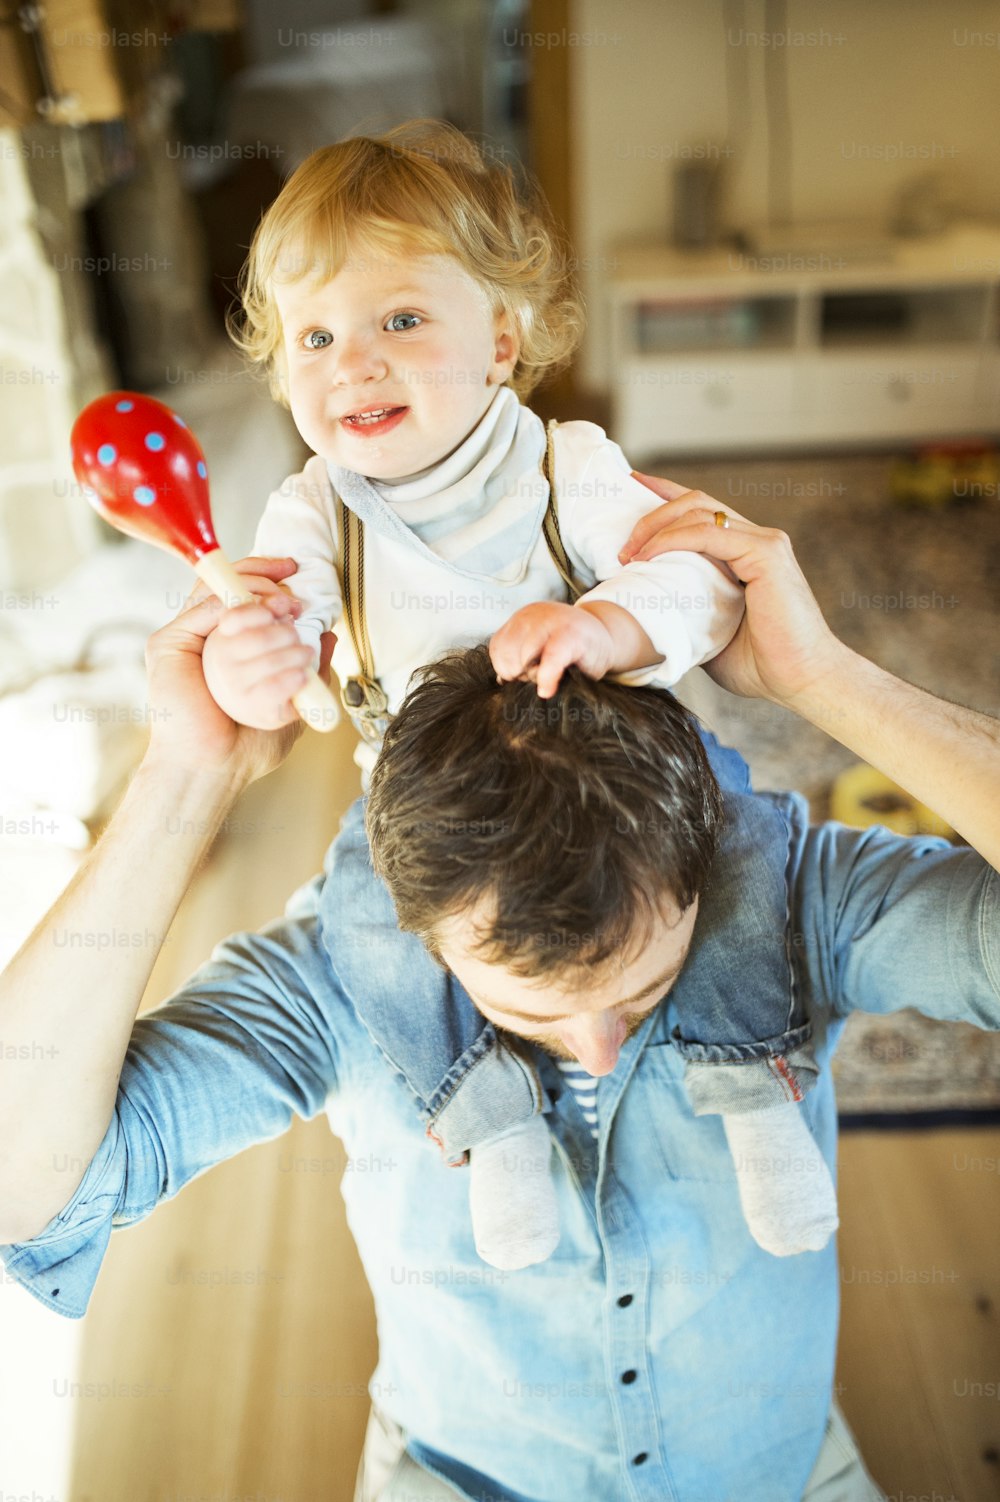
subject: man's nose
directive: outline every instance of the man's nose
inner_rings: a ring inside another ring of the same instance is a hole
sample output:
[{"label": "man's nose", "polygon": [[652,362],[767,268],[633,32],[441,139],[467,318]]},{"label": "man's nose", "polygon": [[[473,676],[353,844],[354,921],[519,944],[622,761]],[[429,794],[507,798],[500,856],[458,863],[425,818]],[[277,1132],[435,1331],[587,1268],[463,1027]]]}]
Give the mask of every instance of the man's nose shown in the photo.
[{"label": "man's nose", "polygon": [[579,1016],[570,1023],[564,1024],[559,1034],[560,1040],[590,1074],[597,1076],[609,1074],[615,1067],[627,1030],[626,1020],[611,1013],[602,1013],[591,1016]]}]

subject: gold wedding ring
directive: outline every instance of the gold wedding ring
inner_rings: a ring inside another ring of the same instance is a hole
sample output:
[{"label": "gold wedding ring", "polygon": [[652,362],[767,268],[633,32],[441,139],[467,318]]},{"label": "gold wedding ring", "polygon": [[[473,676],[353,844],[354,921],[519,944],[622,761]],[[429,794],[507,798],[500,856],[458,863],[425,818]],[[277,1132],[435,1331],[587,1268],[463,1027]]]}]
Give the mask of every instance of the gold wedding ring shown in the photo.
[{"label": "gold wedding ring", "polygon": [[722,528],[729,528],[729,519],[726,513],[718,509],[714,514],[715,526]]}]

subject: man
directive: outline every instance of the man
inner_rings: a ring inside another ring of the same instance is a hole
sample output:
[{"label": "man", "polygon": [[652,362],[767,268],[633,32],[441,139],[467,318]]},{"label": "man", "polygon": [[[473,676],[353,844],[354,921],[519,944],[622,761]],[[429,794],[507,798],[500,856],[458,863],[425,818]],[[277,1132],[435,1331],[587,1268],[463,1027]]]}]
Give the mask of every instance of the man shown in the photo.
[{"label": "man", "polygon": [[[425,937],[507,1034],[531,1038],[555,1149],[562,1242],[549,1262],[506,1276],[482,1267],[472,1245],[463,1181],[424,1137],[406,1092],[375,1050],[315,939],[321,877],[293,897],[285,920],[226,941],[177,997],[137,1023],[134,1018],[154,957],[143,948],[102,953],[52,944],[55,930],[166,930],[199,860],[238,792],[285,755],[295,733],[239,729],[207,697],[200,648],[218,616],[199,588],[185,612],[151,638],[148,658],[154,715],[150,749],[101,845],[2,977],[0,1016],[5,1043],[38,1042],[8,1067],[0,1110],[0,1234],[7,1269],[53,1309],[82,1314],[113,1227],[140,1219],[202,1169],[325,1108],[349,1151],[393,1155],[405,1193],[389,1199],[370,1175],[344,1183],[350,1221],[378,1307],[381,1342],[376,1391],[396,1393],[392,1410],[373,1411],[357,1492],[363,1502],[461,1497],[529,1502],[720,1502],[854,1502],[877,1494],[830,1399],[838,1318],[835,1250],[774,1259],[748,1238],[719,1121],[694,1115],[682,1092],[670,1001],[689,973],[722,983],[730,971],[753,985],[759,932],[754,891],[721,852],[708,890],[725,895],[699,929],[662,892],[646,905],[617,975],[584,992],[561,983],[558,963],[541,988],[512,957],[497,897],[532,898],[531,862],[510,878],[489,864],[490,820],[482,821],[482,875],[446,883],[419,920]],[[797,794],[750,801],[781,819],[788,900],[786,943],[822,1070],[802,1107],[829,1162],[835,1157],[835,1107],[827,1062],[848,1013],[916,1006],[930,1015],[1000,1026],[1000,724],[896,680],[839,644],[826,625],[783,534],[760,528],[704,495],[665,483],[666,504],[638,527],[633,550],[695,549],[723,559],[746,586],[747,619],[711,672],[726,689],[793,707],[935,808],[973,848],[828,824],[813,828]],[[422,816],[432,822],[458,793],[432,731],[461,705],[470,746],[486,720],[531,707],[524,683],[488,684],[477,653],[431,676],[397,717],[375,786],[374,856],[405,898],[394,791],[426,787]],[[561,804],[587,782],[587,726],[574,754],[543,758]],[[596,1137],[556,1062],[565,1053],[596,1071]],[[565,743],[567,707],[604,691],[569,677],[537,721]],[[248,560],[242,566],[280,618],[288,562]],[[613,795],[621,817],[644,806],[631,781],[665,773],[635,766],[623,743]],[[71,1196],[53,1165],[69,1156],[88,1164]],[[646,691],[618,690],[617,715],[643,715]],[[586,869],[586,852],[563,851],[567,881]],[[569,952],[575,934],[539,916]],[[192,833],[161,839],[165,818]],[[463,808],[464,830],[475,832],[474,800]],[[537,767],[525,795],[538,797]]]}]

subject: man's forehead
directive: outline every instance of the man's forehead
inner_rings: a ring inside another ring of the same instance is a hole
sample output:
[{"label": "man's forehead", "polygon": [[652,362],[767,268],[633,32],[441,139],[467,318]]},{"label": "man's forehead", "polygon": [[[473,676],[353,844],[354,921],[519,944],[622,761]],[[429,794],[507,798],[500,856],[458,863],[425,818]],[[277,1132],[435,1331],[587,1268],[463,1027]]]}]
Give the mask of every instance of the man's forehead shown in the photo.
[{"label": "man's forehead", "polygon": [[[467,907],[441,918],[435,925],[437,934],[442,941],[472,948],[497,920],[497,904],[495,895],[489,892],[479,894]],[[678,929],[691,909],[681,908],[672,893],[664,892],[658,897],[650,898],[649,909],[656,914],[658,928],[669,930]],[[570,936],[566,935],[567,947],[579,951],[585,948],[585,935]],[[645,948],[641,935],[642,927],[637,913],[637,949]],[[630,946],[624,946],[622,963],[623,967],[628,963],[625,956]],[[698,900],[696,896],[692,907],[696,907]]]},{"label": "man's forehead", "polygon": [[603,991],[621,992],[621,1001],[631,1000],[634,993],[643,994],[664,977],[671,977],[680,967],[687,952],[698,904],[697,899],[684,911],[672,896],[664,895],[648,931],[637,931],[635,944],[627,945],[598,971],[587,971],[586,986],[580,987],[581,963],[586,961],[587,936],[539,931],[535,947],[558,945],[566,951],[567,963],[561,977],[556,965],[546,977],[535,980],[513,975],[501,962],[488,962],[476,951],[488,931],[496,907],[490,897],[479,898],[472,907],[441,921],[436,927],[437,945],[442,957],[472,991],[489,988],[488,1002],[512,1016],[519,1009],[515,997],[526,1004],[525,1012],[544,1020],[561,998],[578,999],[584,990],[598,1002]]}]

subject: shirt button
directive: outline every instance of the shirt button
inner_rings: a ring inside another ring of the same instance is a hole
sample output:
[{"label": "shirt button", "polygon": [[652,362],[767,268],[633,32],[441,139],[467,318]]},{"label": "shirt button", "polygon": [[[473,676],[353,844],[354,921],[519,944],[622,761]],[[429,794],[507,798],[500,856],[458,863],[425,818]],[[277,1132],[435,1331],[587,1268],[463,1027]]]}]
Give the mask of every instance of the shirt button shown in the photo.
[{"label": "shirt button", "polygon": [[620,1381],[624,1384],[628,1385],[634,1382],[637,1377],[637,1373],[634,1369],[630,1369],[622,1373]]},{"label": "shirt button", "polygon": [[617,1303],[619,1308],[627,1308],[633,1301],[633,1294],[624,1294],[618,1298]]},{"label": "shirt button", "polygon": [[648,1458],[648,1452],[641,1452],[634,1457],[633,1456],[632,1464],[637,1466],[645,1463]]}]

